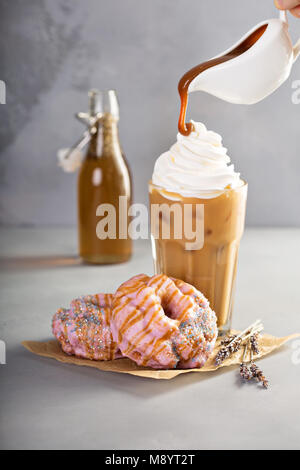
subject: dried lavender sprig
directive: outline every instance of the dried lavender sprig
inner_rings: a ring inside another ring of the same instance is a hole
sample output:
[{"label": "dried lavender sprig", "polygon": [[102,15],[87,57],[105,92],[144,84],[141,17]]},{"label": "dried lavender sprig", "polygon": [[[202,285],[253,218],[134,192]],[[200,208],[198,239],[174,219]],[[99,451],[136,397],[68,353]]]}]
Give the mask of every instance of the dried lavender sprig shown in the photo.
[{"label": "dried lavender sprig", "polygon": [[269,382],[266,378],[262,371],[253,361],[253,351],[251,348],[251,357],[250,370],[252,374],[252,377],[262,384],[262,385],[266,390],[269,386]]},{"label": "dried lavender sprig", "polygon": [[269,388],[269,382],[266,378],[261,369],[259,369],[257,365],[253,362],[251,362],[250,369],[253,378],[255,378],[258,382],[262,383],[262,384],[265,389]]},{"label": "dried lavender sprig", "polygon": [[230,342],[231,343],[226,346],[225,346],[219,350],[218,354],[216,355],[215,362],[216,365],[220,365],[222,362],[240,349],[242,342],[241,338],[236,338],[235,340]]},{"label": "dried lavender sprig", "polygon": [[[258,319],[252,324],[240,333],[233,339],[228,344],[228,346],[232,342],[238,339],[243,337],[247,334],[249,335],[245,337],[249,337],[250,332],[252,335],[255,331],[256,333],[256,328],[261,327],[263,327],[263,325],[260,319]],[[244,337],[243,339],[245,339]]]},{"label": "dried lavender sprig", "polygon": [[215,358],[215,363],[218,367],[222,362],[240,349],[243,342],[255,333],[263,330],[263,325],[260,320],[259,319],[239,334],[232,339],[224,346],[219,351]]},{"label": "dried lavender sprig", "polygon": [[236,334],[232,334],[227,336],[222,340],[220,344],[223,346],[226,346],[234,340],[237,336]]},{"label": "dried lavender sprig", "polygon": [[260,352],[258,342],[258,333],[256,333],[250,337],[250,342],[253,353],[258,355]]},{"label": "dried lavender sprig", "polygon": [[247,363],[241,363],[240,366],[240,374],[241,378],[245,381],[247,381],[251,380],[252,376],[251,372],[246,364]]},{"label": "dried lavender sprig", "polygon": [[246,357],[248,349],[248,345],[247,342],[244,348],[244,352],[241,364],[240,365],[240,375],[243,380],[247,381],[251,380],[252,376],[251,372],[248,367],[245,361],[246,361]]},{"label": "dried lavender sprig", "polygon": [[247,340],[248,339],[254,334],[259,333],[264,330],[264,327],[262,323],[256,327],[243,337],[243,341]]}]

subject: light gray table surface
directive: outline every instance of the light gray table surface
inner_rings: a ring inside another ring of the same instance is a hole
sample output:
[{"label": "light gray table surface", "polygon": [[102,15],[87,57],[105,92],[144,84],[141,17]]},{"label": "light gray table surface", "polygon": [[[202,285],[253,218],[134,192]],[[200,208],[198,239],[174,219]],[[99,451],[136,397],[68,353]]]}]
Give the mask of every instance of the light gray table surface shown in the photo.
[{"label": "light gray table surface", "polygon": [[[205,374],[185,374],[168,381],[142,378],[60,363],[54,360],[33,355],[20,345],[22,339],[43,340],[51,337],[51,316],[59,306],[67,306],[72,298],[82,294],[114,291],[122,281],[139,272],[152,273],[150,242],[137,242],[132,260],[126,264],[103,267],[80,265],[76,259],[76,229],[26,228],[20,229],[1,229],[1,281],[0,339],[6,343],[7,352],[6,365],[0,365],[0,447],[4,449],[245,449],[300,449],[300,340],[294,340],[277,352],[259,362],[271,382],[271,388],[265,391],[255,385],[241,384],[236,367]],[[247,229],[241,247],[234,320],[234,328],[244,328],[255,318],[262,318],[269,333],[280,336],[300,331],[300,229]]]}]

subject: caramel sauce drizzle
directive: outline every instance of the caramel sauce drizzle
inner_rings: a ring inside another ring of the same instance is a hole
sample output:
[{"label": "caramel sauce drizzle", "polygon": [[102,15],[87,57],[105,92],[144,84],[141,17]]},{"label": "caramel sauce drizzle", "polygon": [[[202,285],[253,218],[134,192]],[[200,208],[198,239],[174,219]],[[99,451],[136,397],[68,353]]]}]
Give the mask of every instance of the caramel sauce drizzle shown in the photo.
[{"label": "caramel sauce drizzle", "polygon": [[186,114],[188,102],[188,90],[191,83],[199,74],[210,68],[226,62],[239,56],[249,50],[260,38],[264,33],[268,25],[266,24],[260,27],[251,34],[235,48],[227,54],[200,64],[191,69],[183,75],[179,82],[178,87],[181,103],[178,125],[178,130],[182,135],[187,136],[193,131],[193,123],[186,123]]},{"label": "caramel sauce drizzle", "polygon": [[[151,323],[160,311],[160,305],[157,306],[154,301],[148,306],[147,311],[154,307],[154,311],[149,322],[148,323],[145,328],[138,332],[131,338],[131,342],[130,346],[126,349],[125,355],[131,352],[135,348],[137,341],[141,341],[146,335],[150,334],[153,328],[150,327]],[[120,328],[120,339],[124,335],[129,328],[142,319],[146,314],[142,311],[141,311],[147,301],[151,295],[151,293],[145,296],[142,302],[135,308],[133,312]],[[165,281],[165,278],[162,278],[158,286],[157,287],[156,292],[159,290]],[[143,284],[139,290],[143,288]],[[146,344],[146,349],[148,346]]]},{"label": "caramel sauce drizzle", "polygon": [[[151,349],[144,358],[141,364],[146,365],[150,358],[157,359],[158,355],[162,352],[165,347],[165,342],[169,340],[176,329],[176,326],[167,325],[167,331],[159,338],[152,338],[151,334],[155,320],[161,311],[161,304],[153,301],[146,307],[145,306],[152,294],[150,291],[138,305],[134,307],[133,311],[129,314],[119,329],[119,341],[121,342],[123,336],[132,326],[144,318],[146,314],[143,310],[147,312],[153,310],[150,318],[145,326],[141,329],[131,338],[128,347],[124,352],[125,356],[131,353],[135,350],[137,344],[142,342],[149,335],[149,342],[143,346],[144,351]],[[180,291],[182,295],[177,303],[185,301],[186,303],[180,315],[181,322],[192,304],[187,295],[180,290],[179,286],[166,286],[166,292],[163,293],[164,299],[168,305]],[[152,287],[156,295],[160,295],[160,290],[166,282],[166,276],[162,275],[147,283],[148,287]],[[115,300],[114,307],[114,316],[127,305],[134,299],[127,297],[124,302],[122,293],[119,298]],[[129,287],[129,293],[140,292],[145,286],[145,279],[138,279],[131,286],[127,286],[125,292]],[[179,318],[175,319],[179,322]],[[184,349],[185,345],[180,349]]]}]

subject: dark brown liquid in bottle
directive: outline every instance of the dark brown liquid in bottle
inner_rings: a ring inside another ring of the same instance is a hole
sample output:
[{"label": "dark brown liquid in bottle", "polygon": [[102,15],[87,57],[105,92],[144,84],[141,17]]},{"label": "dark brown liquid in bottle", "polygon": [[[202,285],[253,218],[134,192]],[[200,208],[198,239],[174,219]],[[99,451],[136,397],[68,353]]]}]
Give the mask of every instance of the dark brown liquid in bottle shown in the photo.
[{"label": "dark brown liquid in bottle", "polygon": [[178,127],[179,132],[183,135],[187,136],[192,132],[193,128],[192,123],[186,123],[186,115],[188,100],[188,88],[192,81],[201,73],[210,68],[233,59],[249,50],[259,39],[264,33],[267,27],[267,23],[259,28],[250,35],[240,44],[226,55],[213,59],[203,63],[193,68],[183,75],[178,84],[178,89],[181,101],[181,106]]},{"label": "dark brown liquid in bottle", "polygon": [[[131,202],[131,177],[126,160],[119,143],[117,122],[111,114],[105,113],[101,121],[96,124],[96,132],[91,139],[85,160],[80,169],[78,180],[78,208],[79,230],[79,247],[80,255],[86,262],[100,264],[124,262],[130,258],[133,244],[128,236],[128,208]],[[109,226],[101,223],[108,214],[105,210],[105,205],[99,212],[99,206],[103,204],[111,206],[115,211],[115,222],[107,220],[114,233],[105,238],[101,235],[109,230]],[[122,196],[122,207],[120,207],[120,196]],[[119,215],[122,210],[122,216]]]}]

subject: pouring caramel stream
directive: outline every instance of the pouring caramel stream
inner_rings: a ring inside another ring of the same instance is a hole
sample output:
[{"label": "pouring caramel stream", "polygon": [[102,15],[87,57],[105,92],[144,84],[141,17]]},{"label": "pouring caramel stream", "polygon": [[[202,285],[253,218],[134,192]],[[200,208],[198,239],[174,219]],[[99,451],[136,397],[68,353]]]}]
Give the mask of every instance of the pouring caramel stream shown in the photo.
[{"label": "pouring caramel stream", "polygon": [[188,102],[188,90],[191,83],[199,74],[210,68],[218,65],[240,56],[251,48],[260,38],[264,33],[268,25],[266,24],[260,27],[251,34],[235,48],[228,53],[220,57],[208,61],[196,66],[184,74],[180,80],[178,86],[178,90],[181,102],[180,114],[178,124],[178,129],[181,134],[187,136],[192,132],[193,128],[192,123],[186,123],[186,114]]}]

